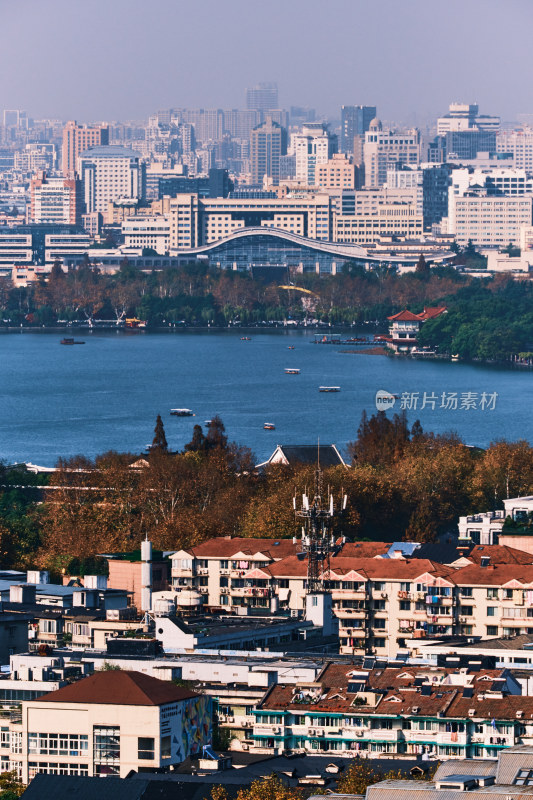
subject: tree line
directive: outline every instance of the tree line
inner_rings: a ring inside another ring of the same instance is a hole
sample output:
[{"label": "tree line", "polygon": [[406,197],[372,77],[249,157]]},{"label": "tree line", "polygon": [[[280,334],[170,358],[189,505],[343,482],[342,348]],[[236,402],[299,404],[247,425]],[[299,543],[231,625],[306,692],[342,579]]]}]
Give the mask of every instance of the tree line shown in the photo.
[{"label": "tree line", "polygon": [[[85,563],[94,570],[93,558],[99,553],[137,550],[141,539],[148,534],[157,549],[170,550],[191,546],[215,536],[234,535],[271,538],[292,537],[298,533],[291,499],[314,485],[314,465],[272,466],[260,472],[254,468],[255,459],[249,450],[228,441],[221,419],[206,431],[199,426],[182,452],[170,453],[158,431],[159,443],[146,455],[109,452],[92,459],[81,456],[58,462],[58,471],[52,475],[54,490],[39,486],[40,502],[19,487],[28,479],[20,470],[3,468],[0,493],[0,564],[4,567],[43,567],[59,573],[77,559],[77,570]],[[409,428],[404,414],[389,418],[381,411],[369,418],[365,414],[350,449],[352,467],[335,466],[324,470],[324,483],[337,498],[348,494],[347,512],[336,523],[336,533],[355,539],[383,541],[403,540],[432,541],[443,533],[455,531],[459,515],[501,508],[504,497],[533,494],[533,448],[525,441],[512,442],[496,441],[485,450],[468,447],[455,434],[439,435],[424,431],[418,422]]]},{"label": "tree line", "polygon": [[112,275],[102,273],[88,261],[66,274],[56,262],[47,280],[42,279],[29,287],[14,287],[9,278],[0,278],[0,324],[50,326],[69,321],[106,320],[121,321],[134,315],[154,327],[172,325],[223,326],[237,322],[244,325],[292,319],[302,321],[311,318],[336,325],[349,325],[368,320],[382,319],[403,307],[415,305],[421,309],[443,297],[452,295],[471,282],[450,268],[437,268],[400,276],[385,267],[370,271],[348,263],[342,273],[334,276],[318,276],[314,274],[294,274],[282,285],[255,280],[250,273],[226,271],[203,264],[193,263],[157,272],[143,273],[125,259],[117,273]]}]

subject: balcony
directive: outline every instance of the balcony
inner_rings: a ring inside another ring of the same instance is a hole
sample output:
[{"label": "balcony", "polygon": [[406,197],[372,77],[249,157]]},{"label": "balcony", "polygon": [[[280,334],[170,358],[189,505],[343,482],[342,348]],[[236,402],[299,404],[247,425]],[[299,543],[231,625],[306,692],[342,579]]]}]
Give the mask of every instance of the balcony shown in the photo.
[{"label": "balcony", "polygon": [[341,608],[335,608],[334,611],[336,616],[340,619],[361,619],[365,618],[368,614],[368,610],[364,608],[359,609]]},{"label": "balcony", "polygon": [[437,744],[442,745],[446,745],[450,744],[455,745],[466,745],[469,741],[469,736],[467,733],[453,732],[439,732]]},{"label": "balcony", "polygon": [[344,627],[339,627],[339,638],[348,638],[359,637],[364,638],[366,635],[366,629],[363,627],[358,628]]},{"label": "balcony", "polygon": [[194,577],[196,574],[196,569],[192,567],[188,568],[176,567],[172,566],[171,571],[171,575],[174,579],[174,577]]},{"label": "balcony", "polygon": [[333,600],[337,599],[348,600],[363,600],[368,599],[365,590],[346,589],[336,588],[331,590]]},{"label": "balcony", "polygon": [[268,588],[258,587],[232,587],[230,591],[231,595],[241,597],[247,596],[262,597],[270,597],[272,594],[272,590]]},{"label": "balcony", "polygon": [[379,741],[396,742],[404,738],[402,729],[381,729],[378,728],[368,731],[368,736],[373,740]]}]

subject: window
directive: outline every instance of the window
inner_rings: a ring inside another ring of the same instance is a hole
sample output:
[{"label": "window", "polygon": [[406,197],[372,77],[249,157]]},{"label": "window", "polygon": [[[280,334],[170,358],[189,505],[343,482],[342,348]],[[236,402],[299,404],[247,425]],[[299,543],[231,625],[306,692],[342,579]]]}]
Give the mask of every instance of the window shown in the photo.
[{"label": "window", "polygon": [[93,755],[96,774],[119,774],[120,746],[120,728],[116,727],[99,726],[95,726],[93,730]]},{"label": "window", "polygon": [[155,756],[155,747],[154,738],[148,737],[138,737],[138,760],[154,760]]},{"label": "window", "polygon": [[161,737],[161,758],[163,759],[171,757],[171,735]]},{"label": "window", "polygon": [[497,607],[489,606],[487,606],[487,616],[496,616],[496,613]]},{"label": "window", "polygon": [[488,588],[487,591],[487,599],[498,599],[498,588]]},{"label": "window", "polygon": [[497,636],[498,634],[498,626],[488,625],[487,628],[487,635],[490,636]]},{"label": "window", "polygon": [[530,786],[533,785],[533,769],[520,769],[517,774],[513,782],[514,785],[526,785]]}]

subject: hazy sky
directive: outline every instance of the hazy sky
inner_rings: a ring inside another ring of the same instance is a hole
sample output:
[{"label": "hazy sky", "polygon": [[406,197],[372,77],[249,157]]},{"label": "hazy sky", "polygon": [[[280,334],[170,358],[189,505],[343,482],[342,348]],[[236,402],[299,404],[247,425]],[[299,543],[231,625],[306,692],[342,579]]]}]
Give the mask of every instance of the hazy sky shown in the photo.
[{"label": "hazy sky", "polygon": [[104,119],[141,119],[156,109],[177,106],[202,107],[244,107],[244,88],[260,81],[277,81],[281,106],[307,105],[326,115],[338,116],[340,104],[377,104],[380,117],[420,123],[445,111],[450,101],[478,102],[482,113],[500,113],[505,120],[533,111],[532,0],[151,0],[0,0],[0,108],[23,108],[33,117],[75,118],[81,121]]}]

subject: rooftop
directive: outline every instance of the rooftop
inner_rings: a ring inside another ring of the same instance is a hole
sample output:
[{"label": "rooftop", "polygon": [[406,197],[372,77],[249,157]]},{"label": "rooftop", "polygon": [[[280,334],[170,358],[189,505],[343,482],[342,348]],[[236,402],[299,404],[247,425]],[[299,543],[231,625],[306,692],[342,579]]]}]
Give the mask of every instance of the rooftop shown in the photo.
[{"label": "rooftop", "polygon": [[63,703],[146,706],[156,706],[177,702],[199,696],[194,692],[177,686],[169,682],[160,680],[136,671],[116,670],[98,671],[86,678],[40,697],[38,702]]}]

